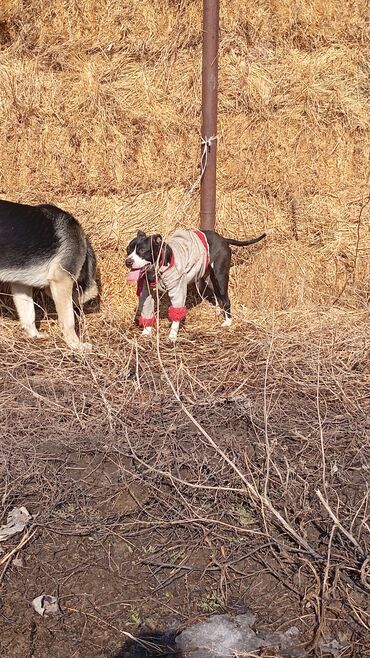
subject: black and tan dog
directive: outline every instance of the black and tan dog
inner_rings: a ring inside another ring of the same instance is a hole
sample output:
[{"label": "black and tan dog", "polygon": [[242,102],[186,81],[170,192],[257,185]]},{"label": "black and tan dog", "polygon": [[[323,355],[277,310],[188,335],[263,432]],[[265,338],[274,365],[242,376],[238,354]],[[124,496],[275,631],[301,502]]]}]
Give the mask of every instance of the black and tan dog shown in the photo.
[{"label": "black and tan dog", "polygon": [[46,289],[53,298],[65,341],[73,350],[90,350],[92,345],[80,341],[76,333],[75,328],[72,293],[76,284],[83,304],[97,296],[98,290],[96,279],[96,258],[92,247],[78,221],[70,214],[52,205],[42,205],[32,206],[0,200],[0,282],[9,282],[21,325],[29,337],[40,338],[46,336],[38,331],[35,324],[35,311],[33,299],[33,288]]},{"label": "black and tan dog", "polygon": [[128,280],[137,282],[139,299],[139,323],[143,328],[143,335],[149,335],[155,322],[154,301],[150,289],[151,285],[158,284],[159,290],[168,292],[170,300],[169,317],[171,324],[169,340],[176,341],[180,323],[186,316],[185,306],[188,284],[195,282],[201,295],[208,299],[214,298],[224,313],[224,326],[230,326],[232,321],[228,292],[229,274],[231,262],[231,246],[247,246],[258,242],[265,237],[265,233],[257,238],[243,241],[226,238],[211,230],[177,230],[165,242],[160,234],[148,236],[140,230],[127,247],[126,265],[130,270]]}]

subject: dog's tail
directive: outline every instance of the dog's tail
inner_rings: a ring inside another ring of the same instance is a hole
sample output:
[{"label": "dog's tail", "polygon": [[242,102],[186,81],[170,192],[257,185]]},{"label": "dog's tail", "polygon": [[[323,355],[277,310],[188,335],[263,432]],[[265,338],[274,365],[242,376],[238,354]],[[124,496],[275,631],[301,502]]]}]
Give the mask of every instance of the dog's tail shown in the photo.
[{"label": "dog's tail", "polygon": [[242,241],[233,239],[225,238],[226,242],[230,245],[235,246],[246,246],[254,244],[265,238],[267,234],[263,232],[263,234],[256,238],[250,240]]}]

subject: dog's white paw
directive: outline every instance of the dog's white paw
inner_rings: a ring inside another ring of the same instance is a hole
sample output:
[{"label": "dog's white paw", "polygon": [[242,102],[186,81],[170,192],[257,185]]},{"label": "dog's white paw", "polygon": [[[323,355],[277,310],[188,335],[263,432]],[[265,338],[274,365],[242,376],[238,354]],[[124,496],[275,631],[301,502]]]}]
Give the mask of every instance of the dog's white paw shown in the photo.
[{"label": "dog's white paw", "polygon": [[84,353],[91,353],[93,349],[93,347],[91,343],[86,343],[80,342],[78,347],[77,350],[78,351]]},{"label": "dog's white paw", "polygon": [[48,337],[48,334],[45,332],[41,332],[36,329],[35,325],[22,325],[22,327],[25,332],[29,338],[36,339],[43,339]]},{"label": "dog's white paw", "polygon": [[175,342],[177,340],[178,330],[179,332],[180,322],[178,321],[173,321],[170,328],[170,332],[168,338],[171,342]]},{"label": "dog's white paw", "polygon": [[68,343],[70,349],[77,353],[91,353],[93,349],[93,347],[91,343],[85,343],[81,341],[77,341],[79,342]]},{"label": "dog's white paw", "polygon": [[227,317],[224,321],[221,326],[224,327],[230,327],[232,324],[232,319],[231,317]]},{"label": "dog's white paw", "polygon": [[217,317],[221,316],[223,313],[223,311],[219,305],[216,305],[215,308],[215,313]]},{"label": "dog's white paw", "polygon": [[152,327],[144,327],[141,335],[145,337],[147,337],[151,335],[152,331]]},{"label": "dog's white paw", "polygon": [[49,338],[49,334],[47,332],[41,331],[37,331],[37,332],[33,337],[37,339],[43,340]]}]

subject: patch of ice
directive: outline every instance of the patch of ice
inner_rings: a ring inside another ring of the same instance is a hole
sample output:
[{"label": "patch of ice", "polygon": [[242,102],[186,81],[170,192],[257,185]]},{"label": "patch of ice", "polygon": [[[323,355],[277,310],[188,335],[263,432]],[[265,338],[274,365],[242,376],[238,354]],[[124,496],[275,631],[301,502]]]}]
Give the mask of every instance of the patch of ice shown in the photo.
[{"label": "patch of ice", "polygon": [[[284,633],[277,633],[269,635],[257,635],[252,626],[255,622],[255,616],[250,613],[233,617],[226,615],[213,616],[183,631],[176,639],[177,647],[195,658],[230,658],[238,652],[249,652],[254,651],[264,646],[277,646],[282,648],[291,647],[295,644],[294,638],[298,635],[298,629],[293,627]],[[303,656],[299,649],[297,653],[291,653],[292,656]]]}]

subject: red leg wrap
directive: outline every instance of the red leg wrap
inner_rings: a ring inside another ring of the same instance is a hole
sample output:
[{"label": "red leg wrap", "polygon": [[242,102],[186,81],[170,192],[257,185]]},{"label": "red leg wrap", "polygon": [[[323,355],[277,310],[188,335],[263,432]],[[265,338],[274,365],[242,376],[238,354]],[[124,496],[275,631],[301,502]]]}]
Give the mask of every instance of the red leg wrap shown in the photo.
[{"label": "red leg wrap", "polygon": [[185,319],[187,312],[187,311],[186,307],[178,307],[170,306],[168,310],[168,316],[170,321],[172,322],[177,321],[181,321]]},{"label": "red leg wrap", "polygon": [[153,316],[150,318],[145,318],[142,316],[140,316],[139,319],[139,326],[144,328],[147,327],[152,327],[156,322],[156,318],[157,317]]}]

